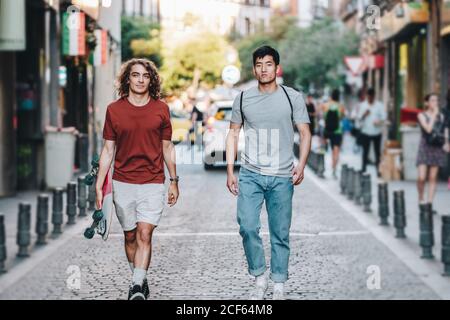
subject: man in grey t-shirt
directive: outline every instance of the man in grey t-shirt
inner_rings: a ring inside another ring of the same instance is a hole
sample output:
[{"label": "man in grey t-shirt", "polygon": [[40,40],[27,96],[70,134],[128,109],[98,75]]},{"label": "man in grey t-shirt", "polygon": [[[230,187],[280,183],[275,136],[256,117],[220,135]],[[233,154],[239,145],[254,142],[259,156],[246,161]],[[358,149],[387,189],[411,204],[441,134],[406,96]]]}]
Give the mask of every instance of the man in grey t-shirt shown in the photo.
[{"label": "man in grey t-shirt", "polygon": [[[300,93],[291,88],[277,85],[276,78],[280,60],[278,52],[269,46],[264,46],[253,52],[253,70],[259,86],[250,89],[237,96],[234,102],[230,129],[227,139],[227,187],[231,193],[238,196],[237,205],[237,216],[248,266],[249,273],[256,277],[255,286],[250,295],[250,299],[263,299],[268,287],[267,279],[265,275],[266,267],[263,244],[259,234],[261,208],[265,200],[267,209],[271,244],[271,279],[275,282],[273,299],[282,299],[284,295],[284,282],[288,279],[289,241],[289,232],[292,214],[292,200],[294,187],[302,182],[306,163],[311,143],[310,123],[304,99]],[[245,136],[245,149],[242,155],[242,165],[239,175],[239,183],[234,174],[234,167],[240,130],[243,125]],[[294,166],[293,146],[294,142],[294,123],[300,133],[300,157],[298,165]]]}]

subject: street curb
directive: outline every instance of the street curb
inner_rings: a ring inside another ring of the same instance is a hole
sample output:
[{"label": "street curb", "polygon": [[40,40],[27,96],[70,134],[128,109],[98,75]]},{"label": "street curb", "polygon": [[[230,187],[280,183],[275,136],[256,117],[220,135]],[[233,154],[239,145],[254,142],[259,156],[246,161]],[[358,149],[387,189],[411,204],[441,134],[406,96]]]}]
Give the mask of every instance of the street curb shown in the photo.
[{"label": "street curb", "polygon": [[441,275],[442,271],[441,264],[436,261],[426,261],[420,258],[414,250],[403,240],[395,238],[390,229],[380,226],[374,217],[366,213],[352,202],[341,196],[338,192],[328,185],[325,180],[321,180],[315,176],[311,169],[305,167],[305,177],[310,180],[326,193],[340,206],[349,214],[354,218],[378,240],[382,243],[418,277],[424,283],[429,287],[441,298],[445,300],[450,300],[450,281]]}]

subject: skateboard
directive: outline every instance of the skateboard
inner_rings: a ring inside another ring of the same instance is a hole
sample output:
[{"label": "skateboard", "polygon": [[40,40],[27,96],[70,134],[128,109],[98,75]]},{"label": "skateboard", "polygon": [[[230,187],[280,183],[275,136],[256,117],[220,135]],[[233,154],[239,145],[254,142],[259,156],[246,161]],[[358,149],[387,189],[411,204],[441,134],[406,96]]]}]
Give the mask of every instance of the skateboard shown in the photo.
[{"label": "skateboard", "polygon": [[91,170],[89,174],[85,177],[85,184],[89,186],[91,186],[94,182],[98,174],[99,166],[99,158],[96,154],[91,162]]},{"label": "skateboard", "polygon": [[[113,202],[112,174],[112,168],[110,168],[107,173],[105,180],[102,187],[103,199],[102,204],[102,208],[95,210],[92,216],[93,221],[90,227],[86,229],[84,233],[84,237],[88,239],[92,239],[96,233],[100,235],[105,242],[108,238],[112,220],[113,213],[115,210]],[[98,159],[95,163],[94,159],[92,163],[92,169],[90,174],[86,178],[86,185],[89,181],[90,186],[96,178],[98,173]]]}]

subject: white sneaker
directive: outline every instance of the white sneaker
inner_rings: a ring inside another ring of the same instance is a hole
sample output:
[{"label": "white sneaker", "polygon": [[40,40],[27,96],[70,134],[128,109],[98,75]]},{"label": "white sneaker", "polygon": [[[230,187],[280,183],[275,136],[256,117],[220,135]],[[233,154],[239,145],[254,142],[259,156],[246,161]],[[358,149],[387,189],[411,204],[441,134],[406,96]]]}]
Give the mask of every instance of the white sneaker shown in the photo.
[{"label": "white sneaker", "polygon": [[273,300],[284,300],[284,283],[276,283],[274,284],[273,295]]},{"label": "white sneaker", "polygon": [[257,278],[255,282],[255,286],[250,293],[250,295],[249,299],[252,300],[264,300],[265,295],[268,288],[268,282],[264,275],[257,277]]}]

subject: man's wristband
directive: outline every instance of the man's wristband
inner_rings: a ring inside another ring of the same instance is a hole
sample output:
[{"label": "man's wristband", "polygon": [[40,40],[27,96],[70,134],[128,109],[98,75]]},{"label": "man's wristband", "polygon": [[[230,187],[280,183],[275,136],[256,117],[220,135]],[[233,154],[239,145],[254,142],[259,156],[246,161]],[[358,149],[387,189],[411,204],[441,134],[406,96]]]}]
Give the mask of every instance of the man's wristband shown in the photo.
[{"label": "man's wristband", "polygon": [[176,178],[170,178],[171,183],[172,182],[174,182],[178,183],[179,181],[179,176],[174,177]]}]

